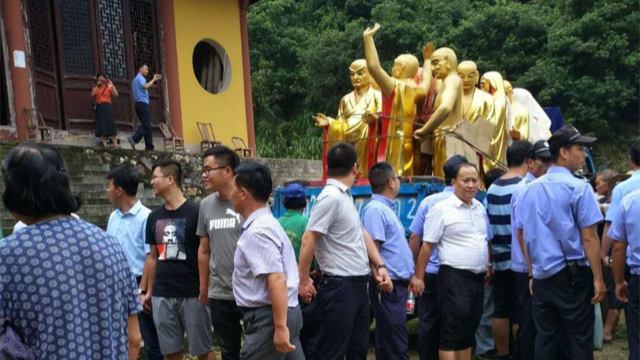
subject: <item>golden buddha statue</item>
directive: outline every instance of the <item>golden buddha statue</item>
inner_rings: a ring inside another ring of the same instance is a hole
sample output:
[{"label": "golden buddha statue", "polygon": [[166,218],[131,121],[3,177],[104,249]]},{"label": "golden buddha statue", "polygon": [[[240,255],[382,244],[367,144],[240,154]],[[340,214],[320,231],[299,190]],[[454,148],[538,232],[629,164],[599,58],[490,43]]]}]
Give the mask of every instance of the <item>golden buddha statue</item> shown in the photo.
[{"label": "golden buddha statue", "polygon": [[443,166],[447,159],[446,144],[446,133],[463,119],[462,108],[462,81],[456,72],[457,68],[457,56],[453,50],[445,47],[435,50],[430,57],[431,66],[433,67],[436,79],[443,81],[438,87],[434,107],[435,110],[425,125],[414,132],[414,137],[423,142],[428,141],[431,134],[433,134],[433,143],[432,148],[433,158],[432,163],[433,175],[444,178]]},{"label": "golden buddha statue", "polygon": [[338,142],[343,141],[351,143],[356,149],[358,155],[357,160],[358,169],[362,178],[367,177],[369,167],[373,165],[368,162],[369,151],[375,151],[369,147],[369,123],[376,123],[377,113],[381,111],[382,100],[380,91],[375,89],[371,85],[371,79],[364,59],[358,59],[351,63],[349,70],[351,82],[354,90],[342,97],[339,104],[337,117],[335,119],[319,113],[314,116],[315,126],[328,127],[328,137],[329,147]]},{"label": "golden buddha statue", "polygon": [[484,158],[484,170],[487,171],[499,166],[506,167],[506,152],[508,145],[507,98],[504,89],[504,85],[502,76],[498,72],[492,71],[484,74],[481,79],[481,88],[485,91],[493,96],[494,102],[494,110],[492,120],[495,126],[495,128],[489,151],[490,158]]},{"label": "golden buddha statue", "polygon": [[506,96],[509,101],[509,110],[508,112],[510,117],[509,135],[513,141],[524,140],[529,140],[529,111],[524,106],[514,99],[512,86],[510,82],[504,79],[504,88]]},{"label": "golden buddha statue", "polygon": [[426,76],[423,82],[419,86],[414,80],[418,71],[419,65],[418,59],[414,56],[409,54],[400,55],[395,59],[390,76],[381,66],[373,37],[380,28],[380,24],[375,24],[373,28],[367,28],[363,33],[365,59],[370,73],[373,79],[379,87],[383,96],[383,113],[381,121],[380,138],[378,144],[377,161],[385,160],[391,164],[396,174],[400,176],[413,176],[414,164],[414,146],[413,132],[417,104],[422,104],[431,82],[430,76]]},{"label": "golden buddha statue", "polygon": [[480,77],[476,63],[472,61],[463,61],[458,65],[457,70],[458,74],[462,80],[462,108],[463,118],[468,122],[474,124],[479,118],[483,118],[489,121],[493,115],[493,99],[491,95],[481,90],[476,87]]}]

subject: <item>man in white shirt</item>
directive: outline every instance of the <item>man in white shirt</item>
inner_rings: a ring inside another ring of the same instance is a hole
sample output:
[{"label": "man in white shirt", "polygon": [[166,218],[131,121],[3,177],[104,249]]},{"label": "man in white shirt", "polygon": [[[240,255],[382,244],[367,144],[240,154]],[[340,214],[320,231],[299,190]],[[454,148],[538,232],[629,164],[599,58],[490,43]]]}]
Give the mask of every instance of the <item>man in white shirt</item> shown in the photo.
[{"label": "man in white shirt", "polygon": [[[470,163],[462,163],[455,168],[453,180],[454,195],[434,205],[427,215],[424,227],[423,242],[416,268],[424,268],[435,244],[440,256],[440,268],[437,281],[437,300],[440,311],[440,330],[439,351],[440,359],[471,359],[471,347],[474,342],[474,336],[482,314],[483,294],[483,279],[489,270],[490,252],[488,241],[492,238],[485,208],[475,197],[479,188],[480,180],[477,168]],[[421,273],[416,273],[416,277],[425,276]]]}]

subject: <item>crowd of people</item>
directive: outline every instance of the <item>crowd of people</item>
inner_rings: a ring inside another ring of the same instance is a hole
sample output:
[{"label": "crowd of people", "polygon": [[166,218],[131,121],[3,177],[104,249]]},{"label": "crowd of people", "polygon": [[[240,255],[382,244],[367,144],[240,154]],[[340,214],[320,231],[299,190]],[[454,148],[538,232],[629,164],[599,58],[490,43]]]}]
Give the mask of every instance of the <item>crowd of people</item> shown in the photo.
[{"label": "crowd of people", "polygon": [[[374,349],[377,359],[409,359],[407,307],[416,298],[419,320],[418,350],[420,359],[471,359],[472,352],[500,359],[593,359],[595,305],[607,296],[603,267],[612,271],[609,302],[619,301],[608,309],[625,309],[630,359],[638,359],[640,268],[640,139],[629,147],[632,177],[613,187],[611,174],[601,174],[608,186],[598,185],[598,193],[612,190],[610,206],[601,206],[589,182],[574,175],[585,165],[585,147],[596,141],[568,125],[556,131],[548,141],[514,141],[507,150],[508,170],[481,175],[478,169],[461,155],[452,156],[443,166],[446,188],[422,200],[407,232],[395,209],[401,181],[389,163],[379,162],[367,171],[372,195],[359,214],[350,192],[358,177],[357,154],[352,144],[338,143],[327,152],[328,181],[306,217],[305,187],[295,182],[285,186],[283,194],[286,213],[277,220],[268,208],[273,186],[270,169],[250,161],[241,163],[235,151],[221,145],[202,153],[202,180],[208,195],[199,203],[185,197],[182,188],[182,164],[166,158],[153,165],[151,183],[154,193],[164,204],[151,211],[137,197],[141,174],[126,165],[113,169],[106,178],[107,197],[114,206],[105,231],[72,215],[81,204],[70,192],[68,171],[58,150],[46,144],[19,144],[2,161],[4,206],[26,226],[0,241],[0,354],[16,359],[55,358],[136,359],[143,339],[147,359],[181,359],[186,352],[201,359],[215,359],[214,336],[223,359],[367,359],[371,321],[375,319]],[[477,200],[480,188],[487,187],[484,202]],[[604,222],[604,232],[600,243],[598,225]],[[485,345],[483,338],[493,338],[493,344]]]}]

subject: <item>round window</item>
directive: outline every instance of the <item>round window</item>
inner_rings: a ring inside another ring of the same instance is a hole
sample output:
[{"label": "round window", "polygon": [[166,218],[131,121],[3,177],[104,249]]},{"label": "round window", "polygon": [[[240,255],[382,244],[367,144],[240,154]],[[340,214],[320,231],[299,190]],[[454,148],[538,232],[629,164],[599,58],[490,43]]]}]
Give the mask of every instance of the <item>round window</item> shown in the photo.
[{"label": "round window", "polygon": [[229,86],[231,77],[231,62],[225,49],[220,44],[213,40],[209,39],[205,39],[198,42],[194,48],[192,60],[194,73],[199,84],[207,91],[214,94],[222,92]]}]

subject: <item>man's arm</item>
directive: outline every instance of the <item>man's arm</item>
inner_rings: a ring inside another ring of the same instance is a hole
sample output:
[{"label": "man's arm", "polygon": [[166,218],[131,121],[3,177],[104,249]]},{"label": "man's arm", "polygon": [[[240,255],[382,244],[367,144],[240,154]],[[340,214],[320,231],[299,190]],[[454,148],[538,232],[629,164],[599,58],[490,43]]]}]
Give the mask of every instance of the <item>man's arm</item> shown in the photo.
[{"label": "man's arm", "polygon": [[365,245],[367,252],[370,264],[374,267],[372,270],[375,278],[378,283],[378,285],[382,291],[389,292],[393,289],[393,285],[387,271],[385,267],[378,267],[383,264],[385,264],[373,240],[366,230],[362,229],[364,237]]},{"label": "man's arm", "polygon": [[422,242],[419,235],[415,233],[412,232],[409,238],[409,246],[411,250],[413,257],[414,263],[417,263],[419,252],[420,254],[421,248],[421,242]]},{"label": "man's arm", "polygon": [[157,74],[154,74],[152,79],[150,81],[143,85],[144,88],[148,90],[150,88],[155,84],[155,82],[161,79],[161,75]]},{"label": "man's arm", "polygon": [[605,221],[603,228],[603,235],[602,242],[600,250],[600,255],[602,260],[605,265],[609,265],[607,259],[609,255],[609,251],[613,242],[613,239],[608,235],[611,223],[609,221]]},{"label": "man's arm", "polygon": [[628,286],[624,278],[624,274],[626,259],[626,255],[627,241],[615,241],[613,245],[613,251],[612,255],[613,259],[613,270],[614,280],[616,285],[615,292],[616,296],[621,302],[626,303],[628,302]]},{"label": "man's arm", "polygon": [[424,280],[425,271],[424,270],[431,255],[433,248],[433,244],[429,242],[423,242],[418,255],[415,269],[415,273],[410,282],[411,290],[419,295],[423,292],[425,287]]},{"label": "man's arm", "polygon": [[146,293],[141,295],[141,301],[144,311],[148,313],[151,311],[151,300],[155,282],[156,274],[156,270],[158,255],[157,245],[151,243],[150,248],[150,252],[147,256],[145,263],[145,267],[143,273],[147,274],[147,282]]},{"label": "man's arm", "polygon": [[603,300],[606,293],[606,288],[603,282],[601,267],[600,257],[599,240],[597,232],[597,225],[592,225],[592,226],[581,229],[581,235],[584,249],[590,264],[593,275],[594,289],[594,296],[591,301],[595,304]]},{"label": "man's arm", "polygon": [[460,86],[460,78],[456,76],[449,76],[444,80],[443,93],[442,91],[440,106],[437,107],[427,123],[420,129],[416,130],[416,135],[420,136],[420,137],[432,132],[446,119],[453,109],[458,97],[457,89],[458,90]]},{"label": "man's arm", "polygon": [[380,63],[379,58],[373,37],[380,28],[380,25],[376,23],[373,28],[368,28],[363,32],[365,58],[369,72],[380,88],[381,91],[384,96],[390,96],[393,92],[395,88],[395,80],[385,72]]},{"label": "man's arm", "polygon": [[267,275],[267,283],[269,296],[271,300],[273,315],[274,331],[274,335],[273,339],[276,350],[283,353],[294,351],[296,347],[289,342],[290,335],[287,325],[288,295],[285,273],[271,273]]},{"label": "man's arm", "polygon": [[309,275],[312,260],[314,255],[316,243],[322,234],[314,231],[305,231],[302,238],[301,245],[298,268],[299,272],[299,295],[305,302],[309,303],[316,293],[313,283]]},{"label": "man's arm", "polygon": [[209,265],[211,252],[210,247],[210,241],[208,236],[201,236],[198,251],[198,260],[199,282],[199,299],[200,303],[204,304],[208,304],[208,285],[210,273]]},{"label": "man's arm", "polygon": [[128,345],[128,360],[137,360],[139,351],[142,339],[141,332],[140,332],[138,316],[136,314],[128,315],[127,323]]}]

